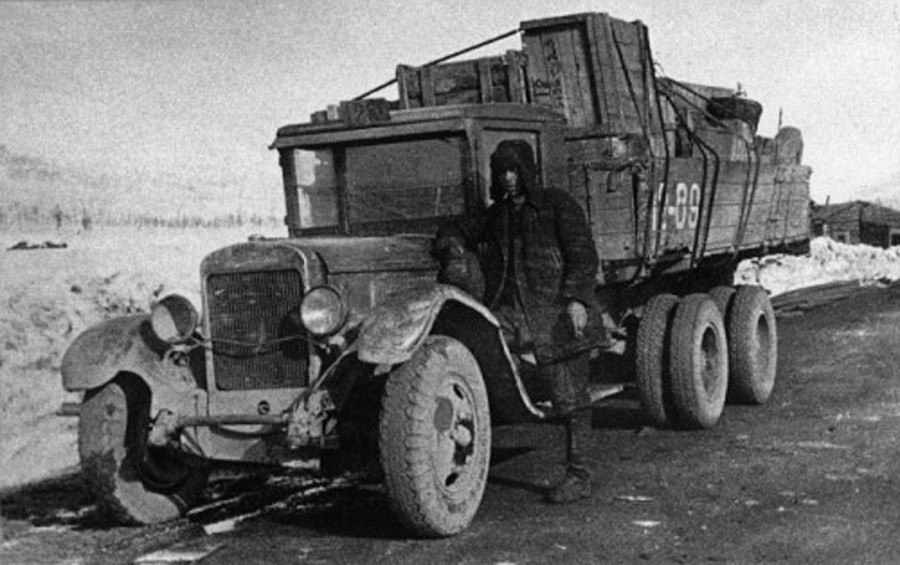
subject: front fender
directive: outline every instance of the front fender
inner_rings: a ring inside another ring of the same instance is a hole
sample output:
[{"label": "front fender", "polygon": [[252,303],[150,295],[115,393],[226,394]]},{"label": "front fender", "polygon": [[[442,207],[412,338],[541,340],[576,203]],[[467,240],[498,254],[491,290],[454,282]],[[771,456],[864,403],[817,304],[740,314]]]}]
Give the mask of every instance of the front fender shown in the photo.
[{"label": "front fender", "polygon": [[197,389],[197,382],[188,367],[178,367],[166,357],[167,346],[155,338],[149,325],[149,314],[140,314],[120,317],[101,322],[81,333],[69,347],[62,360],[61,369],[63,387],[69,391],[82,391],[100,387],[122,373],[130,373],[143,378],[152,391],[152,413],[156,413],[159,407],[181,411],[193,411],[197,408],[192,400]]},{"label": "front fender", "polygon": [[375,309],[362,324],[355,345],[358,357],[366,363],[391,365],[402,363],[410,359],[430,332],[443,306],[450,301],[457,301],[476,311],[495,327],[499,328],[499,323],[491,312],[479,302],[467,294],[452,286],[438,284],[431,288],[416,292],[400,301],[391,302]]},{"label": "front fender", "polygon": [[532,402],[510,351],[503,338],[498,320],[483,304],[453,286],[437,285],[409,296],[402,302],[396,302],[377,308],[362,325],[357,340],[353,346],[360,360],[367,363],[383,365],[397,365],[409,360],[419,348],[426,337],[433,332],[453,337],[463,343],[475,357],[481,369],[488,391],[493,419],[497,423],[512,423],[546,418],[546,414]]}]

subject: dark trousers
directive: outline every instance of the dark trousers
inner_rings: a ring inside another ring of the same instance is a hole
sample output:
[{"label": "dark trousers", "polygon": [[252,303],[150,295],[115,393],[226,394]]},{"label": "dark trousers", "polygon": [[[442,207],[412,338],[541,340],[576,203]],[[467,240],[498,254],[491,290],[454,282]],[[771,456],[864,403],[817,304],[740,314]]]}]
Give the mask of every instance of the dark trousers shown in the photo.
[{"label": "dark trousers", "polygon": [[[587,406],[589,402],[587,391],[589,377],[590,351],[583,351],[559,360],[545,358],[534,341],[526,320],[520,308],[502,305],[493,311],[500,322],[503,336],[513,354],[531,352],[536,355],[539,376],[549,389],[555,416],[568,416],[576,410]],[[554,350],[561,349],[553,346]]]}]

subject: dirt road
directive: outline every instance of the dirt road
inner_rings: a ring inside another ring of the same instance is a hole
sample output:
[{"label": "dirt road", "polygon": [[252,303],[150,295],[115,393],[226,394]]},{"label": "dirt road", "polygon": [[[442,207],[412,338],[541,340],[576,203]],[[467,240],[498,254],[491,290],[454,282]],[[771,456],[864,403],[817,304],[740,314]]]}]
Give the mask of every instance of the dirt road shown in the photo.
[{"label": "dirt road", "polygon": [[[711,431],[686,433],[645,428],[635,400],[625,399],[593,411],[592,447],[597,471],[596,491],[591,499],[569,506],[547,506],[540,497],[562,456],[562,430],[548,426],[520,426],[496,430],[491,477],[481,510],[469,530],[453,539],[423,541],[400,537],[376,491],[345,488],[323,492],[317,484],[302,485],[305,495],[284,500],[289,484],[252,478],[218,480],[211,493],[232,504],[158,528],[129,529],[111,526],[97,517],[77,475],[2,496],[5,541],[0,552],[1,563],[80,563],[167,562],[224,564],[320,562],[351,563],[697,563],[701,562],[900,563],[900,286],[862,291],[850,299],[779,321],[780,378],[771,402],[763,407],[729,406],[720,425]],[[260,511],[230,528],[222,519]]]}]

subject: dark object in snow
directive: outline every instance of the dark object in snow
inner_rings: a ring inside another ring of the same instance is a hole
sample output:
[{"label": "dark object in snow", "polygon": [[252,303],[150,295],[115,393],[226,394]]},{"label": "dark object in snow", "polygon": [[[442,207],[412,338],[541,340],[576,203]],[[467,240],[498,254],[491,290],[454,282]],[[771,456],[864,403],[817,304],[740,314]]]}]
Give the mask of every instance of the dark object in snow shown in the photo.
[{"label": "dark object in snow", "polygon": [[7,249],[8,251],[17,250],[53,249],[67,248],[67,244],[64,242],[58,242],[46,241],[42,243],[32,243],[22,240]]}]

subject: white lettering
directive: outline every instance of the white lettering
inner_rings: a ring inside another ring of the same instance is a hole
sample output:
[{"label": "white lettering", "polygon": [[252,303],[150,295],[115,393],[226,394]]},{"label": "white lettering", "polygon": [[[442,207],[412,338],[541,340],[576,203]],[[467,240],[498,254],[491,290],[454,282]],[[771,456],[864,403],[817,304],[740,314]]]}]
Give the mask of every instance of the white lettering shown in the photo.
[{"label": "white lettering", "polygon": [[[698,183],[692,183],[689,188],[686,182],[678,182],[674,188],[674,198],[672,198],[671,193],[665,190],[664,184],[660,183],[657,191],[654,195],[652,204],[651,227],[653,231],[659,230],[666,231],[670,220],[676,229],[695,229],[699,221],[701,204],[701,189]],[[660,216],[661,208],[665,212]]]}]

